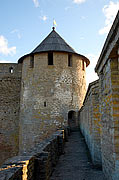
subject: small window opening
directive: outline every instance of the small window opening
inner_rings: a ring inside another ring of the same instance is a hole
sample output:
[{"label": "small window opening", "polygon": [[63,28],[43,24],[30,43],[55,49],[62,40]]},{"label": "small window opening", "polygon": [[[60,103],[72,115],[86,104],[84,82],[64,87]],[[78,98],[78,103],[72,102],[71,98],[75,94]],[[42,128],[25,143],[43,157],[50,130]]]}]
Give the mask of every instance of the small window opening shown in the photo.
[{"label": "small window opening", "polygon": [[13,74],[13,67],[10,67],[9,70],[10,73]]},{"label": "small window opening", "polygon": [[53,52],[49,52],[48,55],[48,65],[53,65]]},{"label": "small window opening", "polygon": [[34,66],[34,55],[31,55],[30,58],[30,68],[33,68]]},{"label": "small window opening", "polygon": [[83,60],[82,61],[82,70],[85,70],[85,64]]},{"label": "small window opening", "polygon": [[71,67],[72,67],[72,55],[70,54],[68,54],[68,66]]},{"label": "small window opening", "polygon": [[46,102],[44,102],[44,107],[46,107]]}]

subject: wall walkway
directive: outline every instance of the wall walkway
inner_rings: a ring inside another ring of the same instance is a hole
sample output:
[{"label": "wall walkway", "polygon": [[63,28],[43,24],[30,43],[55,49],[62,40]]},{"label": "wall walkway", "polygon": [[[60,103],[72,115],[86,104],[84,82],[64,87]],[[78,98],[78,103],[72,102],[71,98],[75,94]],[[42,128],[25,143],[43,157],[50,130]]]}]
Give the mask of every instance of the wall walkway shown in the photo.
[{"label": "wall walkway", "polygon": [[[14,157],[10,159],[4,164],[0,170],[0,180],[77,180],[105,180],[104,174],[103,173],[101,169],[98,169],[93,166],[86,143],[85,142],[84,138],[78,129],[77,129],[70,134],[69,128],[65,130],[59,130],[61,131],[55,133],[49,140],[47,140],[43,143],[42,143],[35,149],[30,154],[30,152],[25,155]],[[64,143],[65,141],[65,145],[64,147]]]},{"label": "wall walkway", "polygon": [[82,135],[79,131],[74,131],[76,132],[72,132],[71,136],[69,138],[67,143],[66,141],[65,149],[65,153],[62,155],[61,155],[57,165],[50,179],[51,180],[105,180],[104,174],[103,174],[102,170],[99,169],[94,167],[91,161],[90,155],[83,136]]}]

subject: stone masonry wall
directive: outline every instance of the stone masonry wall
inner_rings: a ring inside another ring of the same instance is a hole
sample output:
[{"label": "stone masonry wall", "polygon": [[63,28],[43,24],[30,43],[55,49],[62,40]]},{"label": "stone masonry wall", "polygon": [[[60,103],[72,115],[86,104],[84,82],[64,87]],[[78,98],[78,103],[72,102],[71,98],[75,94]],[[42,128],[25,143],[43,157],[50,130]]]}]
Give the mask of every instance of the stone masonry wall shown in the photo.
[{"label": "stone masonry wall", "polygon": [[19,109],[20,105],[19,104],[20,99],[20,95],[21,75],[21,65],[11,63],[9,64],[0,64],[0,165],[7,159],[18,154],[19,146]]},{"label": "stone masonry wall", "polygon": [[48,139],[47,139],[35,147],[25,154],[20,155],[22,156],[17,156],[7,160],[0,170],[0,180],[41,180],[49,180],[55,166],[59,158],[59,156],[63,154],[64,152],[64,146],[65,142],[70,134],[70,129],[66,128],[56,132]]},{"label": "stone masonry wall", "polygon": [[86,96],[84,101],[83,106],[80,111],[79,114],[79,125],[83,135],[84,135],[85,139],[91,154],[92,160],[94,165],[101,166],[102,162],[101,153],[101,125],[100,121],[99,104],[99,85],[98,80],[91,83],[90,83],[88,88]]},{"label": "stone masonry wall", "polygon": [[101,113],[102,131],[102,162],[103,170],[105,174],[109,180],[118,180],[119,178],[119,71],[118,69],[119,65],[118,58],[114,57],[116,58],[109,59],[107,63],[103,68],[103,71],[100,75],[100,90],[101,88],[100,97],[100,109]]},{"label": "stone masonry wall", "polygon": [[81,106],[82,105],[86,90],[85,74],[85,70],[83,70],[82,65],[82,60],[80,56],[76,55],[72,55],[72,67],[68,67],[68,53],[56,52],[53,53],[54,59],[54,65],[48,65],[48,53],[42,53],[34,55],[34,67],[30,69],[30,57],[28,57],[23,60],[22,77],[21,101],[20,112],[20,152],[26,151],[31,147],[40,142],[52,134],[58,128],[67,125],[68,119],[68,112],[71,110],[78,111]]},{"label": "stone masonry wall", "polygon": [[116,58],[112,58],[111,63],[111,76],[112,88],[112,92],[113,108],[113,125],[112,129],[114,130],[113,139],[114,147],[113,151],[114,149],[113,155],[115,159],[115,172],[113,172],[113,179],[116,178],[114,179],[119,179],[119,47],[118,50],[118,56]]},{"label": "stone masonry wall", "polygon": [[99,76],[100,104],[100,109],[102,128],[102,136],[101,140],[102,150],[102,164],[103,170],[107,179],[112,180],[118,180],[119,178],[119,10],[118,12],[107,38],[103,48],[97,64],[95,69]]}]

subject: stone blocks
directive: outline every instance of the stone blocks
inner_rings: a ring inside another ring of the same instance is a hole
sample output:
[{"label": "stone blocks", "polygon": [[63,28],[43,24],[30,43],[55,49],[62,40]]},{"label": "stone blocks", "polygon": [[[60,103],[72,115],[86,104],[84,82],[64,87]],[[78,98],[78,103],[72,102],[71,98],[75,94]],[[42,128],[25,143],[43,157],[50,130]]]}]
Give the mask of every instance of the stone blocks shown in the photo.
[{"label": "stone blocks", "polygon": [[[0,64],[0,165],[7,159],[18,154],[19,148],[19,114],[20,100],[21,80],[21,64],[9,63],[7,64]],[[12,67],[12,71],[10,71],[11,69]]]},{"label": "stone blocks", "polygon": [[79,125],[82,132],[84,136],[89,149],[91,154],[92,160],[94,165],[99,166],[101,166],[102,162],[101,151],[101,124],[100,120],[99,105],[99,85],[98,81],[96,81],[94,82],[89,84],[89,85],[86,96],[84,101],[83,106],[80,111],[79,114]]},{"label": "stone blocks", "polygon": [[[82,68],[82,60],[80,56],[72,54],[72,67],[68,67],[68,53],[64,52],[53,52],[53,65],[48,65],[48,52],[36,54],[34,56],[34,67],[30,69],[30,56],[26,57],[23,61],[22,70],[22,85],[21,89],[20,110],[20,133],[19,137],[20,137],[19,141],[20,153],[27,152],[30,147],[41,142],[52,134],[58,129],[68,124],[68,112],[71,110],[78,112],[79,109],[82,105],[86,90],[85,72]],[[86,64],[84,61],[84,67]]]},{"label": "stone blocks", "polygon": [[48,139],[47,139],[35,147],[25,154],[21,155],[22,156],[17,156],[7,160],[0,170],[0,180],[49,180],[52,172],[58,160],[60,155],[64,152],[64,148],[65,140],[66,139],[65,134],[68,138],[67,130],[65,128],[63,131],[65,132],[63,136],[62,130],[60,132],[60,130],[55,133]]}]

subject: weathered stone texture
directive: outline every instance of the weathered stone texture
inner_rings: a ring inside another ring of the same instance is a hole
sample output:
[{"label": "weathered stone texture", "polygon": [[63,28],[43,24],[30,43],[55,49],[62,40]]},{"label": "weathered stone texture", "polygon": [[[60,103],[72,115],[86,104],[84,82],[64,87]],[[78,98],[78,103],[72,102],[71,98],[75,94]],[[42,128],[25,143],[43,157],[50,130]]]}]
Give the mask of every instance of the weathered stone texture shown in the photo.
[{"label": "weathered stone texture", "polygon": [[64,152],[64,147],[65,141],[68,137],[70,131],[66,128],[65,129],[57,131],[48,139],[47,139],[35,147],[25,154],[20,155],[22,156],[17,156],[7,160],[0,170],[0,180],[49,180],[52,172],[58,160],[60,155]]},{"label": "weathered stone texture", "polygon": [[108,179],[113,180],[111,179],[117,180],[119,175],[117,172],[119,169],[118,165],[119,159],[119,110],[118,112],[119,104],[119,78],[118,63],[118,59],[116,58],[112,58],[114,59],[109,59],[107,63],[103,69],[103,73],[100,76],[100,90],[101,88],[100,97],[100,109],[101,113],[102,131],[102,161],[103,169]]},{"label": "weathered stone texture", "polygon": [[107,66],[105,66],[104,73],[100,75],[100,111],[101,115],[102,131],[102,137],[101,141],[102,145],[102,165],[105,172],[105,174],[112,174],[108,172],[111,170],[111,166],[114,166],[113,155],[113,146],[112,141],[113,135],[112,126],[113,122],[112,115],[113,111],[112,113],[112,94],[111,83],[111,79],[110,75],[111,75],[110,69],[109,67],[110,65],[109,62]]},{"label": "weathered stone texture", "polygon": [[[54,52],[53,55],[54,60],[53,65],[48,65],[48,53],[42,53],[34,55],[34,68],[30,68],[30,57],[26,57],[23,62],[22,71],[22,82],[20,112],[20,151],[27,151],[31,147],[40,142],[53,133],[58,128],[67,125],[68,119],[68,112],[71,110],[78,111],[81,106],[82,105],[86,90],[85,74],[85,70],[82,69],[82,58],[78,55],[72,55],[72,67],[68,67],[68,53]],[[85,61],[84,64],[86,67]],[[46,104],[44,107],[44,103]]]},{"label": "weathered stone texture", "polygon": [[[20,98],[20,94],[21,74],[21,66],[20,64],[16,64],[10,63],[12,64],[0,64],[0,165],[8,158],[13,156],[16,155],[17,155],[19,147],[19,109],[20,105],[19,104]],[[11,68],[13,68],[12,72],[11,69]]]},{"label": "weathered stone texture", "polygon": [[95,69],[99,76],[100,104],[100,109],[102,128],[102,136],[101,140],[102,154],[102,164],[103,170],[107,179],[112,180],[118,180],[119,178],[119,10],[117,14],[117,15],[110,31],[107,38],[98,62]]},{"label": "weathered stone texture", "polygon": [[89,85],[86,96],[84,101],[83,106],[80,111],[79,114],[79,125],[84,136],[89,149],[91,154],[92,160],[94,165],[101,166],[102,161],[101,156],[101,125],[100,121],[99,104],[99,85],[98,81],[96,81],[94,82],[89,84]]}]

